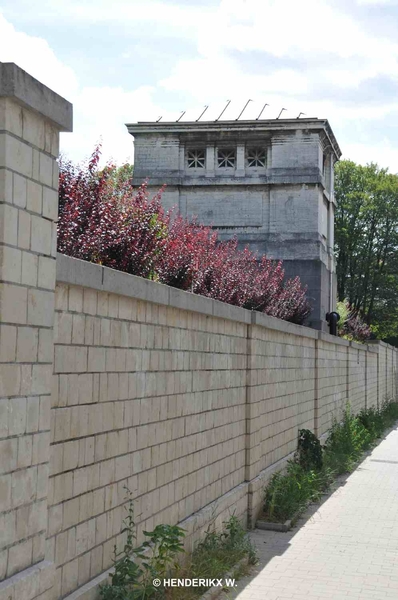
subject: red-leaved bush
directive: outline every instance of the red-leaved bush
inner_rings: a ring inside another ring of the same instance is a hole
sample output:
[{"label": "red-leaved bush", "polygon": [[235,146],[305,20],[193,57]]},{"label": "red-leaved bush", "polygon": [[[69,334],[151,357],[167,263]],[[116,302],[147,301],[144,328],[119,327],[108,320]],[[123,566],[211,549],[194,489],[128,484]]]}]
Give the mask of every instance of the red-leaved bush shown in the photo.
[{"label": "red-leaved bush", "polygon": [[150,277],[154,272],[156,256],[161,252],[163,241],[168,232],[169,218],[163,211],[160,200],[161,192],[149,201],[145,184],[135,192],[132,187],[131,180],[125,176],[123,169],[118,169],[112,165],[107,165],[102,171],[97,170],[101,150],[97,146],[86,168],[73,165],[70,161],[60,160],[58,243],[58,250],[64,254],[144,277]]},{"label": "red-leaved bush", "polygon": [[65,159],[60,160],[58,243],[59,252],[133,274],[143,276],[171,286],[252,310],[256,310],[289,321],[302,324],[311,311],[306,295],[306,288],[302,287],[299,278],[284,282],[284,271],[281,262],[271,261],[264,256],[260,258],[247,248],[240,250],[236,239],[219,242],[217,233],[210,228],[177,216],[172,220],[170,213],[165,213],[161,205],[161,191],[153,198],[149,199],[145,182],[137,191],[132,188],[131,173],[127,165],[119,168],[109,163],[102,171],[98,167],[101,147],[97,147],[87,165],[77,166]]}]

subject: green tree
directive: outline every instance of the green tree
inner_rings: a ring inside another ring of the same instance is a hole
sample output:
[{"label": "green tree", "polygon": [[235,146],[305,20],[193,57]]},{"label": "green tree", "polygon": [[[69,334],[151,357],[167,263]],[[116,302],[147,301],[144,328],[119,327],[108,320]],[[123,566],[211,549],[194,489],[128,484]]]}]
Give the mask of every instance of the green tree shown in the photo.
[{"label": "green tree", "polygon": [[379,337],[383,338],[398,334],[398,310],[396,301],[398,293],[398,177],[372,163],[364,167],[346,159],[337,164],[335,182],[336,211],[335,215],[338,297],[341,302],[347,299],[354,309],[361,312],[365,320]]}]

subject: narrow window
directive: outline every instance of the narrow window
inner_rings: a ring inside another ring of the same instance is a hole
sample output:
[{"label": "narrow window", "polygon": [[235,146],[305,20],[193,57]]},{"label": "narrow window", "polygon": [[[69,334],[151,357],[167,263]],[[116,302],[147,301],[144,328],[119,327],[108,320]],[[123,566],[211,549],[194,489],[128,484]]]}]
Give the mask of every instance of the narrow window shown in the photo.
[{"label": "narrow window", "polygon": [[236,155],[235,150],[221,150],[219,149],[217,153],[218,165],[219,168],[231,168],[235,167]]},{"label": "narrow window", "polygon": [[249,148],[247,151],[247,167],[266,167],[266,162],[267,154],[266,149],[262,148]]},{"label": "narrow window", "polygon": [[204,168],[205,166],[205,150],[194,149],[192,150],[188,150],[187,153],[187,164],[188,168]]}]

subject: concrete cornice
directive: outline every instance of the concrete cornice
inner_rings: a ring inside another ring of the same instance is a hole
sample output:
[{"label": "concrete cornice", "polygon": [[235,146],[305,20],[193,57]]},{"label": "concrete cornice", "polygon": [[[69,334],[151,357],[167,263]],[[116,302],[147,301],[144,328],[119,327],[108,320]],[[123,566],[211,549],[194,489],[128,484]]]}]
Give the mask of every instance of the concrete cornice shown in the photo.
[{"label": "concrete cornice", "polygon": [[30,75],[13,63],[0,63],[0,97],[4,97],[9,98],[49,119],[60,131],[72,132],[73,124],[73,109],[72,104]]},{"label": "concrete cornice", "polygon": [[303,119],[288,119],[227,121],[179,122],[142,122],[126,124],[128,131],[131,135],[150,134],[191,134],[197,132],[207,133],[212,132],[240,132],[257,131],[265,133],[270,133],[302,130],[319,131],[323,131],[329,142],[330,147],[333,151],[337,159],[341,157],[341,151],[329,123],[327,119],[309,118]]}]

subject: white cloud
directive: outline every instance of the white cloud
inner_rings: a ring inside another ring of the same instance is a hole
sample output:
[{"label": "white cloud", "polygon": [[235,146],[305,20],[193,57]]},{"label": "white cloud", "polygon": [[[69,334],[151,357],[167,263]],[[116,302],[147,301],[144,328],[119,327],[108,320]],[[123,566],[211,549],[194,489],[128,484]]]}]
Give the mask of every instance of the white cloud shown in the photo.
[{"label": "white cloud", "polygon": [[278,69],[269,74],[248,74],[240,70],[232,59],[222,54],[216,54],[212,57],[180,61],[175,68],[170,76],[160,81],[159,85],[168,90],[188,91],[195,98],[204,102],[210,98],[218,99],[231,97],[235,100],[247,99],[251,95],[262,97],[265,93],[267,98],[276,92],[280,94],[290,93],[294,89],[297,95],[307,91],[307,79],[305,75],[289,69]]},{"label": "white cloud", "polygon": [[45,40],[41,38],[30,36],[22,32],[16,31],[13,25],[6,20],[0,12],[0,62],[13,62],[59,94],[64,96],[69,99],[74,96],[78,88],[78,83],[75,75],[73,69],[59,61],[53,51]]},{"label": "white cloud", "polygon": [[[390,95],[376,104],[359,93],[355,104],[351,101],[358,88],[370,78],[386,78],[392,82],[398,82],[398,43],[386,37],[376,37],[364,29],[360,20],[322,0],[223,0],[212,7],[159,0],[116,0],[112,4],[99,0],[93,13],[92,2],[72,0],[56,3],[43,0],[40,12],[27,9],[29,20],[45,19],[93,26],[97,23],[110,23],[114,34],[127,23],[137,30],[143,26],[152,28],[154,38],[168,35],[178,49],[178,38],[190,39],[198,51],[191,59],[176,59],[174,67],[152,86],[87,87],[77,78],[72,68],[59,60],[45,40],[19,32],[0,15],[0,60],[13,61],[73,103],[75,119],[74,134],[62,134],[61,147],[76,159],[89,154],[102,135],[105,158],[111,156],[120,161],[132,155],[132,140],[123,123],[146,120],[156,120],[161,114],[164,120],[175,120],[182,109],[188,110],[182,120],[195,120],[205,104],[210,106],[204,118],[210,120],[218,117],[228,98],[233,100],[222,118],[235,120],[248,98],[252,99],[244,114],[244,118],[256,118],[265,102],[269,104],[261,118],[275,118],[283,107],[287,109],[283,116],[289,118],[297,117],[298,112],[329,119],[338,137],[342,131],[342,149],[355,159],[355,152],[359,158],[376,151],[386,164],[396,164],[394,147],[387,139],[380,144],[352,142],[356,135],[361,135],[368,124],[376,124],[397,114],[398,104]],[[167,111],[154,101],[163,93],[185,99]],[[371,4],[387,4],[387,0],[357,0],[358,5]],[[314,101],[314,92],[325,89],[325,99]],[[118,57],[129,58],[136,53],[130,47]],[[338,102],[328,97],[328,90],[332,90],[334,98],[339,97]],[[263,55],[267,66],[262,69],[259,61]]]},{"label": "white cloud", "polygon": [[89,153],[101,137],[104,158],[112,158],[119,162],[126,160],[133,162],[133,138],[128,134],[125,124],[137,120],[155,120],[159,115],[159,109],[152,100],[153,88],[149,86],[143,86],[133,91],[126,91],[119,87],[83,87],[77,96],[74,105],[75,119],[73,136],[63,134],[61,138],[63,150],[72,156],[81,155],[81,150],[85,147],[85,154]]},{"label": "white cloud", "polygon": [[389,139],[385,138],[381,142],[377,143],[362,144],[360,143],[349,143],[345,144],[342,159],[350,159],[360,164],[364,164],[372,162],[376,163],[382,167],[389,167],[390,172],[394,173],[398,173],[398,149]]},{"label": "white cloud", "polygon": [[371,5],[378,6],[397,6],[398,4],[398,0],[356,0],[356,4],[359,6],[367,6]]},{"label": "white cloud", "polygon": [[[323,0],[304,0],[297,2],[290,0],[222,0],[218,10],[211,20],[199,24],[197,42],[200,57],[178,62],[172,73],[160,82],[166,89],[188,91],[195,97],[208,101],[213,97],[249,97],[258,96],[267,98],[274,92],[283,97],[292,96],[300,100],[312,89],[316,89],[318,82],[323,80],[342,90],[358,87],[362,82],[377,76],[387,76],[398,80],[398,43],[387,39],[374,37],[363,30],[355,19],[332,8]],[[251,74],[243,73],[237,65],[236,54],[261,51],[279,59],[294,59],[302,63],[302,71],[276,68],[270,72]],[[232,51],[235,58],[231,58]]]},{"label": "white cloud", "polygon": [[8,9],[9,14],[17,16],[25,3],[25,18],[31,23],[42,22],[53,23],[62,19],[62,24],[87,25],[94,27],[99,24],[105,24],[113,28],[123,27],[127,24],[132,28],[148,25],[154,33],[167,37],[191,39],[199,27],[212,19],[216,12],[214,8],[201,6],[199,1],[196,5],[187,5],[182,2],[166,0],[112,0],[112,4],[107,0],[96,0],[94,8],[92,0],[44,0],[40,1],[40,10],[32,10],[32,3],[28,0],[20,0]]},{"label": "white cloud", "polygon": [[74,133],[61,133],[61,151],[79,161],[89,155],[98,141],[102,139],[104,160],[113,157],[118,163],[133,158],[133,140],[123,123],[140,119],[154,120],[159,114],[159,109],[152,100],[153,88],[146,85],[130,91],[119,87],[89,87],[81,86],[73,70],[59,60],[45,40],[17,31],[0,13],[0,61],[15,63],[44,84],[73,103],[74,117]]},{"label": "white cloud", "polygon": [[323,52],[343,58],[359,56],[368,58],[372,63],[381,59],[386,60],[391,53],[395,59],[395,67],[398,53],[398,46],[395,42],[373,37],[363,31],[355,19],[330,6],[323,0],[303,0],[299,2],[292,0],[221,0],[220,7],[215,19],[200,30],[199,49],[201,53],[208,56],[221,49],[232,48],[242,51],[261,50],[278,57],[301,55],[317,52]]}]

